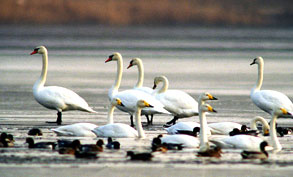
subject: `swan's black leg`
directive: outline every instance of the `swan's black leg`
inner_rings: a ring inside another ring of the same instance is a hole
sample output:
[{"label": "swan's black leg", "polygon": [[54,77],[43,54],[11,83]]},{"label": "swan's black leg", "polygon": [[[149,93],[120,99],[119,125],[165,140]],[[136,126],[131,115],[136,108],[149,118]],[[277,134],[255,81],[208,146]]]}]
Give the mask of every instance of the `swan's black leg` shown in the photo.
[{"label": "swan's black leg", "polygon": [[131,125],[131,127],[134,127],[133,116],[132,114],[130,117]]},{"label": "swan's black leg", "polygon": [[148,115],[145,115],[145,116],[147,120],[147,125],[150,125],[151,123]]},{"label": "swan's black leg", "polygon": [[178,117],[174,116],[174,118],[170,121],[168,122],[164,125],[162,126],[166,127],[170,127],[172,125],[176,124],[176,122],[178,119]]},{"label": "swan's black leg", "polygon": [[57,125],[61,125],[62,121],[62,112],[58,112],[57,114],[58,118],[57,116],[57,122],[56,120],[57,124]]},{"label": "swan's black leg", "polygon": [[61,125],[62,121],[62,112],[58,112],[57,115],[57,120],[54,122],[47,121],[46,123],[57,123],[57,125]]},{"label": "swan's black leg", "polygon": [[151,114],[151,118],[150,125],[153,125],[153,116],[155,115]]}]

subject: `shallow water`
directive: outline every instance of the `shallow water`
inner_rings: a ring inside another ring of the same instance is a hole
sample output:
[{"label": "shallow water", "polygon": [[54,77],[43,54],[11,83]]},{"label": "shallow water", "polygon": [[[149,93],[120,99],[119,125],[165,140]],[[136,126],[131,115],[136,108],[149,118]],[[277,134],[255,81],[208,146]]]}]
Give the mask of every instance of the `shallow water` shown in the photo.
[{"label": "shallow water", "polygon": [[[204,159],[195,157],[196,149],[187,149],[178,152],[156,153],[152,162],[146,163],[131,163],[125,157],[125,150],[148,151],[152,137],[165,132],[161,126],[172,117],[165,115],[155,116],[154,126],[144,127],[148,138],[143,140],[121,139],[122,149],[116,152],[107,150],[99,155],[99,159],[91,161],[83,160],[78,160],[70,156],[61,156],[56,152],[36,150],[28,150],[23,143],[30,128],[38,127],[43,130],[44,136],[36,140],[54,140],[65,137],[58,137],[49,130],[56,126],[45,124],[47,120],[55,120],[57,112],[41,107],[34,99],[32,93],[32,86],[41,72],[41,56],[37,55],[28,55],[37,45],[45,45],[49,52],[49,65],[47,85],[57,85],[72,89],[84,98],[99,114],[89,114],[81,112],[64,112],[63,117],[64,124],[70,124],[78,122],[90,122],[99,125],[103,125],[107,122],[106,118],[108,102],[107,93],[114,81],[116,69],[116,63],[104,63],[108,56],[115,51],[120,51],[124,58],[124,72],[121,89],[131,88],[136,82],[137,72],[136,67],[125,70],[131,58],[136,57],[142,58],[145,69],[145,86],[152,87],[154,76],[165,75],[169,78],[170,88],[184,90],[197,99],[200,93],[207,91],[218,97],[219,101],[209,103],[219,112],[208,116],[208,122],[232,121],[249,124],[250,119],[257,115],[262,116],[269,120],[269,116],[254,106],[249,97],[250,90],[255,83],[257,75],[257,67],[249,65],[254,57],[261,55],[265,60],[264,89],[273,89],[285,93],[291,98],[293,97],[292,60],[293,33],[292,29],[242,28],[164,27],[132,27],[114,28],[99,26],[0,26],[0,132],[4,131],[14,134],[16,141],[16,148],[1,149],[0,168],[7,169],[18,166],[30,166],[33,170],[38,163],[42,167],[58,168],[67,168],[73,166],[79,166],[85,168],[111,168],[115,163],[115,170],[131,169],[132,165],[145,165],[149,168],[168,167],[177,167],[183,175],[183,169],[197,169],[198,171],[210,168],[213,173],[206,174],[213,177],[219,167],[223,169],[222,177],[226,174],[234,174],[233,169],[248,168],[260,175],[259,169],[274,168],[276,173],[271,174],[286,176],[287,172],[291,170],[293,160],[291,156],[293,152],[292,135],[279,138],[284,149],[276,155],[272,155],[266,164],[259,161],[242,161],[239,150],[225,150],[222,159]],[[115,121],[129,123],[129,115],[115,110]],[[279,126],[293,126],[293,119],[278,119]],[[175,176],[171,171],[160,169],[163,175]],[[81,142],[92,143],[97,139],[85,138]],[[180,120],[183,121],[198,121],[197,117]],[[46,168],[42,168],[39,174],[46,172]],[[146,176],[147,172],[142,171],[142,175]],[[245,176],[243,169],[240,175]],[[20,172],[24,169],[18,168]]]}]

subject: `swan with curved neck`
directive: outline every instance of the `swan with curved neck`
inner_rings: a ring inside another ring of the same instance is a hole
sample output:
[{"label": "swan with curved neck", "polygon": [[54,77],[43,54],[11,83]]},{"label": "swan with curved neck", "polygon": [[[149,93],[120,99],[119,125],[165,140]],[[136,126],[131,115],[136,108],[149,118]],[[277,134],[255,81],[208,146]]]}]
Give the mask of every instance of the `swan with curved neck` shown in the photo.
[{"label": "swan with curved neck", "polygon": [[183,147],[188,147],[192,148],[201,146],[200,147],[200,149],[205,149],[209,147],[208,144],[208,139],[207,128],[206,118],[205,116],[206,112],[217,112],[208,104],[204,104],[199,106],[199,110],[200,110],[199,114],[200,122],[200,140],[197,138],[193,136],[182,134],[177,134],[165,136],[161,138],[162,143],[167,143],[167,144],[171,143],[176,144],[182,144]]},{"label": "swan with curved neck", "polygon": [[257,116],[255,118],[251,120],[250,125],[250,129],[253,130],[257,130],[256,122],[257,124],[257,122],[261,122],[262,126],[262,130],[264,135],[268,134],[269,132],[269,130],[270,128],[268,123],[263,117]]},{"label": "swan with curved neck", "polygon": [[68,89],[62,87],[54,86],[44,86],[46,81],[48,64],[48,54],[47,50],[44,46],[40,46],[35,48],[31,55],[36,54],[41,54],[42,56],[42,62],[43,62],[41,74],[39,78],[35,83],[33,87],[33,91],[34,97],[38,103],[45,107],[49,109],[53,109],[58,111],[57,116],[58,114],[57,121],[52,123],[58,123],[56,124],[61,125],[62,119],[62,112],[65,111],[74,110],[78,110],[93,113],[97,113],[93,109],[89,107],[86,101],[74,92]]},{"label": "swan with curved neck", "polygon": [[[181,130],[188,131],[192,132],[195,127],[200,127],[200,124],[199,124],[195,122],[179,122],[167,128],[164,129],[169,133],[167,134],[177,134],[177,132]],[[203,92],[199,97],[199,101],[198,99],[199,105],[201,105],[205,104],[205,101],[210,100],[216,100],[218,99],[211,94],[207,92]],[[209,127],[207,127],[206,130],[208,135],[211,135],[211,132]]]},{"label": "swan with curved neck", "polygon": [[133,119],[133,115],[135,111],[136,104],[138,100],[144,100],[153,106],[154,107],[147,107],[142,109],[142,114],[144,115],[159,114],[171,114],[166,110],[164,109],[164,105],[157,100],[152,96],[149,94],[142,92],[138,90],[132,89],[125,90],[121,92],[118,91],[121,82],[123,69],[123,61],[122,57],[120,53],[113,53],[115,54],[109,56],[109,58],[104,62],[117,61],[117,70],[115,82],[109,91],[108,94],[110,100],[114,97],[118,98],[123,102],[124,106],[125,107],[122,107],[118,105],[117,108],[122,111],[126,112],[130,114],[131,124],[131,126],[134,126]]},{"label": "swan with curved neck", "polygon": [[[172,124],[174,125],[179,118],[182,118],[194,116],[198,115],[198,103],[188,94],[187,93],[180,90],[168,89],[169,83],[167,77],[163,76],[157,76],[159,77],[155,77],[153,89],[155,89],[159,83],[163,83],[162,87],[158,90],[153,93],[158,100],[165,106],[165,109],[172,113],[174,117],[173,119],[165,124],[166,128]],[[214,98],[209,98],[212,99]]]},{"label": "swan with curved neck", "polygon": [[[128,67],[126,68],[128,69],[133,66],[137,65],[138,71],[138,79],[136,84],[133,89],[134,89],[150,94],[152,94],[153,91],[154,90],[148,87],[143,87],[144,77],[144,68],[142,60],[139,58],[133,58],[130,62]],[[148,115],[146,115],[148,125],[152,125],[153,123],[153,116],[152,114],[150,119]]]},{"label": "swan with curved neck", "polygon": [[145,107],[153,107],[145,101],[144,100],[140,100],[137,102],[135,115],[136,121],[136,126],[137,130],[136,130],[128,125],[121,123],[113,123],[113,116],[114,110],[116,105],[124,106],[120,99],[118,98],[113,98],[110,105],[108,113],[108,124],[98,127],[93,130],[92,131],[99,137],[104,137],[125,138],[129,138],[133,137],[144,138],[145,134],[142,127],[140,113],[141,115],[141,109]]},{"label": "swan with curved neck", "polygon": [[139,90],[147,93],[150,94],[153,92],[153,89],[152,89],[148,87],[143,87],[144,77],[144,68],[142,60],[139,58],[133,58],[130,62],[128,67],[126,68],[129,69],[131,67],[136,65],[138,69],[138,79],[136,85],[135,84],[134,89],[138,89]]},{"label": "swan with curved neck", "polygon": [[[233,136],[224,138],[211,137],[210,140],[212,142],[218,146],[222,148],[233,148],[249,150],[258,150],[261,142],[263,141],[261,138],[248,135],[237,135]],[[276,126],[276,121],[278,117],[288,116],[289,112],[284,108],[274,108],[274,110],[271,118],[270,131],[270,138],[274,152],[279,152],[282,148],[282,147],[277,137]]]},{"label": "swan with curved neck", "polygon": [[[252,89],[250,95],[251,98],[254,104],[264,111],[270,114],[271,115],[273,115],[273,110],[280,107],[284,108],[290,112],[293,112],[293,104],[289,98],[284,94],[283,93],[272,90],[260,90],[263,82],[264,61],[262,57],[256,57],[250,65],[258,64],[258,78],[256,84]],[[283,116],[292,118],[292,115],[281,115]]]}]

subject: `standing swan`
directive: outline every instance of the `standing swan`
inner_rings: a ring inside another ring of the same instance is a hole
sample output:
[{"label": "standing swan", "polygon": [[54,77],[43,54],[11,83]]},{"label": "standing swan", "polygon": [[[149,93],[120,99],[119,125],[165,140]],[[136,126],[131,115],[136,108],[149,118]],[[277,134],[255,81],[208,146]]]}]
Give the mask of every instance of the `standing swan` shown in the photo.
[{"label": "standing swan", "polygon": [[129,66],[126,68],[128,69],[133,66],[136,65],[137,65],[138,69],[138,80],[135,86],[134,85],[134,89],[136,89],[144,92],[150,94],[153,92],[153,89],[152,89],[148,87],[143,87],[144,77],[144,67],[141,59],[139,58],[133,58],[130,62]]},{"label": "standing swan", "polygon": [[[150,94],[152,94],[153,91],[154,90],[148,87],[143,87],[144,77],[144,67],[141,59],[139,58],[133,58],[130,62],[128,67],[126,68],[128,69],[133,66],[136,65],[137,65],[138,71],[138,80],[136,84],[133,89],[134,89]],[[146,115],[147,121],[149,126],[150,125],[153,123],[153,115],[151,115],[151,120],[150,120],[148,115]]]},{"label": "standing swan", "polygon": [[38,103],[49,109],[53,109],[58,111],[57,116],[58,114],[57,121],[55,122],[47,122],[50,123],[56,123],[61,126],[62,120],[62,112],[65,111],[74,110],[78,110],[93,113],[97,113],[93,109],[89,107],[86,101],[74,92],[68,89],[62,87],[54,86],[49,86],[45,87],[44,85],[46,81],[48,62],[48,54],[47,50],[44,46],[40,46],[35,48],[31,55],[38,53],[38,54],[42,54],[43,63],[42,72],[39,78],[35,83],[33,87],[33,93],[34,97]]},{"label": "standing swan", "polygon": [[[290,99],[285,95],[283,93],[272,90],[260,90],[262,85],[263,79],[264,62],[262,57],[256,57],[250,65],[258,64],[258,79],[256,83],[256,84],[251,91],[251,92],[250,96],[254,104],[264,111],[272,115],[275,108],[279,108],[280,107],[285,108],[288,112],[292,113],[293,111],[293,105]],[[283,116],[292,118],[292,115],[281,115]]]},{"label": "standing swan", "polygon": [[117,72],[116,79],[114,84],[109,91],[108,94],[110,100],[114,97],[119,98],[122,102],[124,105],[124,107],[118,105],[117,108],[122,111],[129,113],[131,117],[130,116],[131,122],[131,126],[134,126],[133,119],[133,114],[135,111],[136,104],[138,100],[144,100],[153,106],[154,107],[148,107],[143,109],[142,112],[143,115],[160,114],[171,114],[166,110],[164,109],[164,105],[157,100],[151,95],[134,89],[125,90],[121,92],[118,91],[121,82],[123,69],[123,61],[122,57],[120,53],[113,53],[115,54],[109,56],[109,58],[104,62],[117,61]]},{"label": "standing swan", "polygon": [[152,94],[165,106],[165,109],[172,113],[175,117],[170,121],[165,124],[165,127],[169,127],[172,123],[174,125],[179,118],[189,117],[193,116],[198,115],[198,103],[188,94],[187,93],[180,90],[168,90],[169,83],[167,78],[164,76],[158,76],[160,77],[156,77],[155,76],[153,89],[155,89],[160,82],[164,83],[163,84],[162,88]]}]

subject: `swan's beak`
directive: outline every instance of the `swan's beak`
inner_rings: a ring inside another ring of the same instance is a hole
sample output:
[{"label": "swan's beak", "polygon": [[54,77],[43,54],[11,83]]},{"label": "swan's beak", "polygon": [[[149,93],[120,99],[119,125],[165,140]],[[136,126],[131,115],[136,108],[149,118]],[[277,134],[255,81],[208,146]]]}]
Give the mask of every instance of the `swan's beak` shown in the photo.
[{"label": "swan's beak", "polygon": [[209,99],[212,100],[218,100],[218,99],[210,94],[208,94]]},{"label": "swan's beak", "polygon": [[131,62],[127,68],[128,69],[134,65],[131,64]]},{"label": "swan's beak", "polygon": [[29,54],[31,55],[38,53],[37,52],[37,50],[34,50],[34,51]]},{"label": "swan's beak", "polygon": [[157,85],[155,83],[152,89],[156,89]]},{"label": "swan's beak", "polygon": [[106,63],[112,60],[112,58],[108,58],[105,62]]},{"label": "swan's beak", "polygon": [[214,107],[208,106],[208,110],[211,112],[216,112],[214,113],[218,112],[214,109],[212,108]]},{"label": "swan's beak", "polygon": [[256,59],[257,59],[256,57],[250,65],[252,65],[256,64]]}]

